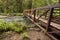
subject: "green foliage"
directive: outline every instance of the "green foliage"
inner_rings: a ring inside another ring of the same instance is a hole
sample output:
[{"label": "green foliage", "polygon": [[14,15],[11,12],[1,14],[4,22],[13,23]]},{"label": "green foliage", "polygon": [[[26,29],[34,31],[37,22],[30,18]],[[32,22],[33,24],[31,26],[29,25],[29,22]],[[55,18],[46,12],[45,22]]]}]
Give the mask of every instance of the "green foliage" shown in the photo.
[{"label": "green foliage", "polygon": [[25,32],[21,35],[23,35],[23,38],[27,38],[28,37],[27,32]]},{"label": "green foliage", "polygon": [[55,4],[59,1],[57,0],[0,0],[0,14],[1,12],[4,13],[18,13],[23,12],[24,9],[29,9],[39,7],[52,4]]},{"label": "green foliage", "polygon": [[13,12],[17,13],[21,12],[22,8],[22,4],[21,6],[22,1],[21,0],[17,1],[19,0],[0,0],[0,10],[1,8],[0,12],[1,10],[0,14],[1,12],[4,13],[15,13]]},{"label": "green foliage", "polygon": [[30,39],[27,34],[27,32],[25,32],[22,34],[23,38],[22,40],[30,40]]},{"label": "green foliage", "polygon": [[21,22],[19,23],[15,21],[13,22],[5,22],[4,20],[0,19],[0,32],[7,31],[14,31],[20,33],[25,31],[27,29],[23,29],[27,27],[26,26],[25,23]]},{"label": "green foliage", "polygon": [[0,13],[0,15],[7,16],[23,16],[23,13]]}]

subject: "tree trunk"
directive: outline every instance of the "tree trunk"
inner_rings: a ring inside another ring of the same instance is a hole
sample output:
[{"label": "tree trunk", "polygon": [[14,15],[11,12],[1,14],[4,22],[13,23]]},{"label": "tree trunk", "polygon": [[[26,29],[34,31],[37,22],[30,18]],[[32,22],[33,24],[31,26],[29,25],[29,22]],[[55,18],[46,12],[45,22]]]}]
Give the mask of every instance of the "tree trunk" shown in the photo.
[{"label": "tree trunk", "polygon": [[16,0],[17,2],[18,8],[18,12],[21,12],[22,14],[23,10],[22,5],[22,0]]},{"label": "tree trunk", "polygon": [[29,0],[28,9],[31,9],[32,7],[32,0]]},{"label": "tree trunk", "polygon": [[60,0],[59,0],[59,4],[60,2]]}]

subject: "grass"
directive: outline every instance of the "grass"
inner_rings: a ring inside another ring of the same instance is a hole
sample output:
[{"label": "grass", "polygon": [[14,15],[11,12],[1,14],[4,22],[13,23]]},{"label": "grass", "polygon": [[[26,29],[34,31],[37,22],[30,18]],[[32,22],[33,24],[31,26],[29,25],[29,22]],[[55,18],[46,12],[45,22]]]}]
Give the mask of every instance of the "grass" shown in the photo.
[{"label": "grass", "polygon": [[4,20],[0,19],[0,33],[9,32],[7,31],[11,32],[10,31],[18,33],[22,33],[23,40],[29,39],[28,35],[26,31],[27,27],[25,23],[21,22],[13,21],[15,22],[5,22]]},{"label": "grass", "polygon": [[0,13],[0,15],[7,16],[23,16],[23,13]]},{"label": "grass", "polygon": [[0,32],[9,31],[14,31],[20,33],[25,32],[27,27],[25,23],[21,22],[19,23],[15,21],[13,22],[5,22],[4,20],[0,19]]}]

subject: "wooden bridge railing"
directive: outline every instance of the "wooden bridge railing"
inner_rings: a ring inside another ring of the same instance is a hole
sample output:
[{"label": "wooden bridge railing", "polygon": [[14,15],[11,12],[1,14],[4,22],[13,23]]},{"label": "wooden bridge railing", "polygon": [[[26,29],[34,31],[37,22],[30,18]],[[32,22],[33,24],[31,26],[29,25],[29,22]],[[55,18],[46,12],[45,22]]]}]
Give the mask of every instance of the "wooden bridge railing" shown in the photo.
[{"label": "wooden bridge railing", "polygon": [[[50,26],[53,13],[53,12],[55,9],[59,9],[60,11],[60,3],[55,4],[57,5],[46,6],[38,8],[26,10],[24,10],[24,15],[29,16],[35,21],[36,15],[36,11],[39,10],[37,11],[42,10],[48,10],[44,12],[43,15],[48,13],[49,10],[49,14],[48,19],[46,25],[46,31],[48,31],[49,27]],[[42,14],[39,18],[38,16],[38,19],[42,16]],[[32,16],[33,16],[33,17],[32,18]]]}]

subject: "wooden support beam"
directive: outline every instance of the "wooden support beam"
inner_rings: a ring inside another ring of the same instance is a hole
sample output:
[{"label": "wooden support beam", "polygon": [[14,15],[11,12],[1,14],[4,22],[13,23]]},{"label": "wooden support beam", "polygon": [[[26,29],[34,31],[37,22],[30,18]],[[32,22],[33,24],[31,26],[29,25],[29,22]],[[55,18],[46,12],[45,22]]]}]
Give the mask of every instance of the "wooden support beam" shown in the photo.
[{"label": "wooden support beam", "polygon": [[48,19],[47,26],[46,27],[46,31],[48,31],[51,21],[53,13],[53,9],[55,8],[50,8],[50,13]]}]

